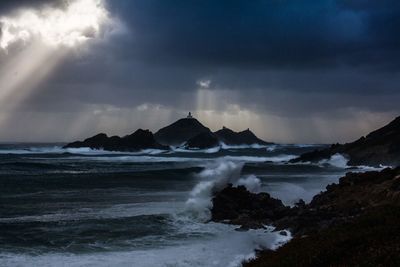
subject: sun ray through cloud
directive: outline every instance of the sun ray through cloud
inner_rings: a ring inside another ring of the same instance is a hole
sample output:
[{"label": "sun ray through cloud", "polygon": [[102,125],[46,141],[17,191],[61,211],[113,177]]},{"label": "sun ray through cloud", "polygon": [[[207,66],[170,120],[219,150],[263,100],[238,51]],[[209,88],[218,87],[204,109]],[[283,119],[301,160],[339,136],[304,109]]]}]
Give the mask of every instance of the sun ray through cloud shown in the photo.
[{"label": "sun ray through cloud", "polygon": [[[42,9],[27,9],[19,10],[12,16],[6,16],[0,17],[1,34],[0,39],[0,51],[4,60],[0,73],[0,104],[3,110],[7,108],[8,114],[33,93],[40,83],[54,71],[58,64],[62,62],[66,55],[76,47],[82,45],[89,40],[98,37],[101,31],[101,26],[111,20],[102,0],[76,0],[66,2],[65,8],[56,8],[46,7]],[[1,116],[0,124],[7,122],[7,116]]]}]

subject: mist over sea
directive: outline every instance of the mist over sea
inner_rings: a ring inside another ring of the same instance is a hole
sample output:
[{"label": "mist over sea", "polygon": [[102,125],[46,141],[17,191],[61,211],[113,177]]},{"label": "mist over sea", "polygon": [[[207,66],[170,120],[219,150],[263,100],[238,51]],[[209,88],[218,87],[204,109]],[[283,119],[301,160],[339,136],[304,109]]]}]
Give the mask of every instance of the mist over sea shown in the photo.
[{"label": "mist over sea", "polygon": [[269,230],[236,231],[234,226],[208,222],[212,191],[224,187],[229,183],[245,185],[249,190],[256,192],[265,191],[287,204],[292,205],[301,198],[307,202],[329,184],[337,181],[347,170],[346,160],[339,155],[318,164],[289,164],[287,161],[299,154],[315,149],[315,145],[287,145],[223,147],[196,151],[176,149],[170,151],[148,150],[135,153],[106,152],[87,149],[61,149],[61,144],[0,144],[0,266],[144,266],[240,266],[240,261],[254,256],[254,250],[258,248],[274,248],[291,237],[283,236]]}]

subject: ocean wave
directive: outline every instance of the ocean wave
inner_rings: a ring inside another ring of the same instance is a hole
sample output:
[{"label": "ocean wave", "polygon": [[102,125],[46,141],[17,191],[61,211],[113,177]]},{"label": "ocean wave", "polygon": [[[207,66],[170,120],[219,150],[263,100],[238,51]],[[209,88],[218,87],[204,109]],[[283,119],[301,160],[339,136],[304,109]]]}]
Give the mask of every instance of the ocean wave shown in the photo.
[{"label": "ocean wave", "polygon": [[[182,267],[190,266],[197,267],[218,267],[222,266],[231,267],[238,267],[242,265],[243,260],[254,258],[256,249],[267,248],[274,249],[277,245],[287,241],[290,237],[281,235],[275,232],[271,232],[263,230],[250,230],[245,232],[235,231],[233,227],[229,225],[210,223],[198,225],[206,236],[202,235],[202,239],[193,237],[188,240],[170,241],[165,246],[159,246],[143,249],[138,249],[132,248],[128,251],[110,251],[110,247],[103,245],[106,252],[96,253],[39,253],[38,255],[0,252],[0,266],[38,266],[43,267],[52,266],[106,266],[165,267],[171,266]],[[103,244],[95,244],[100,246]]]},{"label": "ocean wave", "polygon": [[213,193],[223,189],[228,183],[232,183],[239,180],[241,171],[243,167],[243,163],[237,163],[230,161],[223,161],[218,163],[214,166],[208,168],[204,170],[197,175],[202,181],[197,184],[193,189],[190,194],[190,196],[186,203],[186,211],[192,215],[195,218],[201,221],[207,221],[211,218],[211,214],[210,209],[212,208],[212,204],[211,200]]},{"label": "ocean wave", "polygon": [[21,149],[0,149],[0,154],[63,154],[68,153],[72,154],[89,155],[109,155],[116,154],[139,155],[144,154],[153,155],[165,153],[167,152],[167,150],[153,149],[148,149],[140,150],[136,152],[109,151],[101,149],[92,149],[87,147],[79,148],[63,148],[59,146],[52,147],[29,147]]},{"label": "ocean wave", "polygon": [[218,146],[216,147],[205,149],[189,149],[182,147],[171,147],[171,151],[168,153],[202,153],[211,154],[219,152],[221,149],[222,148]]},{"label": "ocean wave", "polygon": [[59,222],[90,220],[111,219],[139,217],[149,215],[157,215],[173,213],[177,210],[182,208],[182,203],[165,201],[161,202],[157,202],[135,203],[114,205],[108,208],[101,209],[87,208],[82,208],[66,212],[44,214],[14,217],[6,217],[0,218],[0,223],[11,223],[34,222]]},{"label": "ocean wave", "polygon": [[236,161],[253,162],[272,162],[277,163],[282,162],[286,162],[292,159],[296,158],[296,156],[294,155],[282,154],[280,155],[268,157],[248,156],[226,156],[222,157],[223,159],[228,160]]},{"label": "ocean wave", "polygon": [[245,145],[246,144],[240,145],[228,145],[222,142],[220,144],[221,148],[226,150],[233,149],[263,149],[269,147],[266,145],[255,144]]},{"label": "ocean wave", "polygon": [[360,165],[352,166],[348,165],[349,159],[348,159],[340,153],[337,153],[333,155],[328,159],[322,160],[317,164],[323,165],[328,164],[334,167],[345,169],[351,168],[352,169],[356,171],[378,171],[391,166],[387,166],[381,165],[378,167],[364,165]]},{"label": "ocean wave", "polygon": [[255,175],[249,175],[242,178],[241,174],[244,164],[243,162],[237,162],[220,160],[196,175],[201,181],[191,190],[189,199],[186,202],[186,212],[196,219],[202,221],[208,221],[211,217],[210,209],[212,208],[212,196],[217,192],[225,188],[229,184],[233,184],[233,186],[244,185],[250,192],[259,192],[261,188],[261,181]]},{"label": "ocean wave", "polygon": [[320,165],[328,164],[334,167],[340,168],[344,168],[343,169],[350,167],[348,165],[348,159],[342,155],[338,153],[337,153],[333,155],[328,159],[324,159],[320,161],[319,162]]}]

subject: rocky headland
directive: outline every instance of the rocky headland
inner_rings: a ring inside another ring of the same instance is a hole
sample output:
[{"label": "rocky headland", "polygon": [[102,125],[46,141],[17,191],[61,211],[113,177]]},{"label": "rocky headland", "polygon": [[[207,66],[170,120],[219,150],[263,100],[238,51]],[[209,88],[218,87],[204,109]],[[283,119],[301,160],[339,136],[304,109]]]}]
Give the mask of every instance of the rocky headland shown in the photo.
[{"label": "rocky headland", "polygon": [[377,130],[370,133],[366,136],[360,138],[354,142],[343,144],[334,144],[327,148],[306,153],[297,158],[292,160],[291,162],[316,162],[324,159],[328,159],[333,155],[338,153],[344,156],[349,160],[348,165],[360,165],[377,166],[381,165],[392,166],[396,166],[400,165],[400,116],[399,116],[387,125]]}]

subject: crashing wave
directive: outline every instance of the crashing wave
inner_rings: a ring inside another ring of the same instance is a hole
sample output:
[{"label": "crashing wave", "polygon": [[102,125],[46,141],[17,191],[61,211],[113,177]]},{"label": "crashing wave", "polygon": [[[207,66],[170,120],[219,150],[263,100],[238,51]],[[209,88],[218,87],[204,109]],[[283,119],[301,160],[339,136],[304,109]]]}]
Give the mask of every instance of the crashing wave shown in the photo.
[{"label": "crashing wave", "polygon": [[211,217],[210,209],[212,208],[212,196],[217,192],[223,189],[229,184],[233,184],[234,186],[243,185],[249,190],[253,192],[258,192],[261,188],[261,181],[256,176],[252,175],[244,177],[240,176],[244,163],[242,162],[224,161],[220,161],[204,170],[197,175],[202,181],[197,184],[190,193],[190,196],[185,205],[185,211],[200,221],[208,221]]}]

